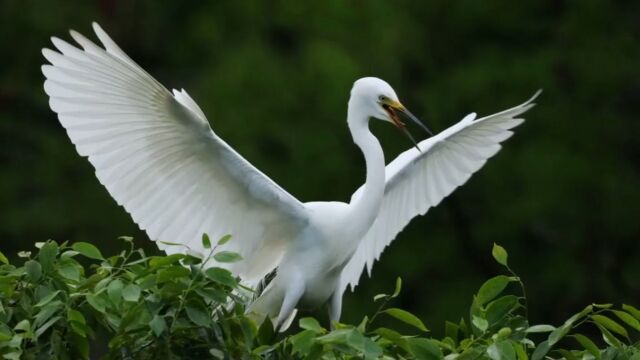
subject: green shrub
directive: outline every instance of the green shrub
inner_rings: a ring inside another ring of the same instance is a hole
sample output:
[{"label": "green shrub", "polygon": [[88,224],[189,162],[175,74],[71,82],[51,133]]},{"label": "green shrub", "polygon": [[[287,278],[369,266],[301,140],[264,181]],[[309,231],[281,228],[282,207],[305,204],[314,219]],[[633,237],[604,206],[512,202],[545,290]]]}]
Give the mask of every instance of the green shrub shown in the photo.
[{"label": "green shrub", "polygon": [[[373,300],[380,304],[379,310],[356,325],[334,324],[335,330],[328,330],[312,317],[299,319],[299,329],[277,335],[268,320],[259,327],[244,315],[244,303],[236,290],[246,291],[229,271],[217,267],[205,268],[201,259],[188,255],[148,256],[141,249],[135,249],[131,238],[122,237],[128,248],[117,255],[105,258],[97,248],[88,243],[58,244],[53,241],[37,244],[38,253],[22,252],[18,255],[26,260],[20,267],[13,265],[0,252],[0,355],[7,359],[83,359],[95,355],[102,339],[108,339],[107,359],[262,359],[497,359],[538,360],[549,357],[568,359],[625,359],[640,360],[640,347],[637,340],[640,329],[640,311],[629,305],[591,304],[557,327],[545,324],[529,325],[524,284],[508,266],[506,250],[494,244],[493,257],[505,268],[505,274],[488,279],[473,297],[468,320],[445,323],[445,338],[437,339],[429,336],[429,330],[418,317],[404,310],[387,306],[402,291],[399,278],[394,293],[377,295]],[[205,261],[229,262],[241,259],[237,254],[217,251],[205,234],[203,244],[211,251]],[[415,330],[409,334],[377,325],[379,317],[389,317],[411,326]],[[599,334],[596,340],[583,334]],[[228,242],[228,236],[218,242]]]}]

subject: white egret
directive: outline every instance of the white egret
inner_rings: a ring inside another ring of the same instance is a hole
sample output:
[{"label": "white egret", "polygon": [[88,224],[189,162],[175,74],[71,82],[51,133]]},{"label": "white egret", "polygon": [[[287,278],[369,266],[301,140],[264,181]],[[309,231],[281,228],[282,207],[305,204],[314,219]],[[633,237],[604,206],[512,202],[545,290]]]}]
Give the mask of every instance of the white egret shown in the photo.
[{"label": "white egret", "polygon": [[500,143],[510,137],[511,129],[524,121],[516,117],[533,106],[532,99],[511,109],[479,119],[472,113],[455,125],[407,150],[386,166],[381,146],[369,129],[369,119],[381,119],[404,129],[398,113],[420,123],[400,102],[393,89],[385,82],[376,78],[363,78],[354,83],[348,105],[347,123],[354,141],[364,155],[366,166],[366,183],[353,194],[350,202],[300,202],[248,162],[213,132],[203,112],[184,90],[170,92],[126,55],[95,22],[92,27],[104,48],[98,46],[77,32],[70,33],[81,49],[55,37],[51,40],[58,51],[43,48],[43,55],[51,64],[41,67],[45,77],[44,88],[50,99],[50,104],[80,155],[86,156],[95,168],[97,177],[116,201],[130,213],[134,221],[168,254],[183,251],[182,247],[164,244],[160,241],[179,243],[204,252],[200,239],[204,232],[215,238],[231,233],[234,239],[224,245],[224,249],[242,254],[244,261],[223,265],[249,283],[254,285],[277,267],[277,275],[249,309],[269,316],[281,325],[301,304],[317,305],[329,300],[330,318],[336,321],[340,316],[342,295],[347,286],[355,287],[365,268],[369,271],[384,249],[413,217],[424,213],[461,185],[501,148]]}]

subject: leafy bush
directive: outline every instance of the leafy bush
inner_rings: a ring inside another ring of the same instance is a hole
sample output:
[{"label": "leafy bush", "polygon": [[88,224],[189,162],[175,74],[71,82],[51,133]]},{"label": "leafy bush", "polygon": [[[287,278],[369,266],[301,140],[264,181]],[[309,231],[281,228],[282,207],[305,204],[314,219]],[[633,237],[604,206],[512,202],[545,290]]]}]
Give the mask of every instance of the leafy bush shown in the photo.
[{"label": "leafy bush", "polygon": [[[611,304],[591,304],[557,327],[545,324],[529,325],[524,284],[508,266],[506,250],[494,244],[492,255],[505,269],[505,274],[488,279],[473,297],[468,320],[445,323],[445,338],[437,339],[429,336],[429,330],[418,317],[404,310],[387,306],[402,291],[399,278],[394,293],[377,295],[373,300],[380,303],[379,310],[356,325],[334,324],[335,330],[328,330],[312,317],[299,319],[299,328],[286,334],[276,334],[269,320],[258,326],[244,314],[244,303],[237,290],[247,291],[229,271],[216,267],[205,268],[203,264],[209,261],[228,262],[241,259],[237,254],[217,251],[205,234],[203,242],[210,252],[204,261],[191,255],[147,256],[142,249],[135,249],[131,238],[122,237],[128,248],[117,255],[105,258],[96,247],[88,243],[58,244],[53,241],[37,244],[38,253],[22,252],[18,255],[25,259],[21,267],[14,266],[0,252],[0,355],[7,359],[76,359],[94,357],[102,339],[108,338],[107,359],[176,359],[180,358],[247,359],[497,359],[538,360],[548,357],[572,359],[640,359],[640,345],[636,342],[640,326],[640,311],[628,304],[615,309]],[[393,318],[415,328],[412,334],[404,334],[397,330],[378,326],[378,319],[383,316]],[[226,236],[218,244],[228,241]]]}]

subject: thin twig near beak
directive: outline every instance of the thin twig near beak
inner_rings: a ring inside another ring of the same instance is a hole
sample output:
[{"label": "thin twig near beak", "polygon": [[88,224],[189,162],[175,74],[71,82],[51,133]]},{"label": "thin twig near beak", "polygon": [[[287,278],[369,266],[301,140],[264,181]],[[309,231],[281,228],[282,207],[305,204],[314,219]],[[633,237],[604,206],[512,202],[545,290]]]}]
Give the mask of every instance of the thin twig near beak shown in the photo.
[{"label": "thin twig near beak", "polygon": [[424,124],[407,109],[405,107],[401,107],[403,108],[397,109],[401,112],[415,123],[417,124],[431,136],[433,136],[433,134],[428,127]]},{"label": "thin twig near beak", "polygon": [[418,119],[408,110],[400,103],[394,103],[392,104],[383,104],[383,107],[388,114],[394,125],[404,133],[412,142],[418,151],[422,152],[421,151],[418,144],[409,131],[406,127],[405,123],[401,121],[396,111],[403,113],[407,117],[417,124],[422,128],[431,136],[434,134]]}]

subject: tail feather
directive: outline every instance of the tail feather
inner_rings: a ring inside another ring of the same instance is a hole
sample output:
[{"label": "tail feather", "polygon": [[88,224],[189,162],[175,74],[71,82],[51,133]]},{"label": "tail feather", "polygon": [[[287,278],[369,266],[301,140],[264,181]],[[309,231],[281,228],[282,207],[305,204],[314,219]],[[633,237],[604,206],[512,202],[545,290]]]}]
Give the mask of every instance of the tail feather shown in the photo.
[{"label": "tail feather", "polygon": [[[271,282],[265,289],[260,296],[249,305],[246,311],[246,315],[259,325],[268,317],[274,325],[278,318],[284,298],[284,292],[278,287],[274,286],[274,282]],[[278,329],[279,332],[283,332],[287,330],[293,322],[297,313],[297,309],[294,309],[280,325]]]},{"label": "tail feather", "polygon": [[267,316],[273,321],[277,320],[278,312],[284,298],[284,293],[275,288],[271,282],[260,296],[251,302],[246,311],[247,315],[257,323],[261,323]]}]

